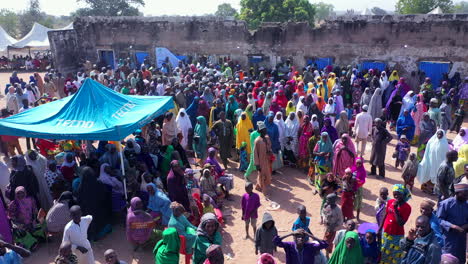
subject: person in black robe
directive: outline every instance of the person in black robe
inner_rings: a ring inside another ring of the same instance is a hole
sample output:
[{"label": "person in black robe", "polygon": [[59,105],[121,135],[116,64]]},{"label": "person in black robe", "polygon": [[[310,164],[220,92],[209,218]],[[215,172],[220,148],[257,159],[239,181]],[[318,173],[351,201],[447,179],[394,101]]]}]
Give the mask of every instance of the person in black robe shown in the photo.
[{"label": "person in black robe", "polygon": [[35,200],[38,201],[37,196],[38,198],[39,188],[37,179],[32,170],[31,166],[26,165],[25,157],[21,155],[17,155],[11,158],[11,163],[12,169],[10,175],[10,181],[8,190],[10,190],[6,195],[11,202],[15,199],[15,191],[17,187],[22,186],[25,188],[28,195],[34,197]]},{"label": "person in black robe", "polygon": [[93,215],[93,220],[90,225],[88,231],[88,237],[90,241],[95,241],[111,231],[110,219],[112,218],[112,199],[111,192],[104,184],[98,181],[96,172],[90,167],[81,167],[79,171],[80,171],[81,182],[77,191],[77,200],[82,210],[83,215]]}]

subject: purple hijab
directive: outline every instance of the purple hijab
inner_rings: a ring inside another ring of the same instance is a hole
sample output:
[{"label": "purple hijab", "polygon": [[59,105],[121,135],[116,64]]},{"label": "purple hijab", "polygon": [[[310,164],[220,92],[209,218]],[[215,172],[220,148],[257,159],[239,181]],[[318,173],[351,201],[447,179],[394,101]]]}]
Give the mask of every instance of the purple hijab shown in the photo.
[{"label": "purple hijab", "polygon": [[181,168],[178,160],[173,160],[170,165],[171,169],[167,177],[167,183],[168,195],[171,201],[175,201],[183,205],[186,211],[190,213],[190,204],[188,196],[188,192],[184,180],[184,170]]},{"label": "purple hijab", "polygon": [[332,143],[333,144],[338,138],[338,134],[336,129],[331,124],[331,119],[328,117],[324,119],[324,124],[322,129],[321,132],[327,132],[329,136]]}]

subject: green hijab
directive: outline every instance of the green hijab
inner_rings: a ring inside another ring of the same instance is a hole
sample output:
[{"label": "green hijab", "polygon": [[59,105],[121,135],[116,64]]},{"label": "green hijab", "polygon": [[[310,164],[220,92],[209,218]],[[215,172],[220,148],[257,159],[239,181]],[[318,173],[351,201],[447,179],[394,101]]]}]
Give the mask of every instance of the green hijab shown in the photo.
[{"label": "green hijab", "polygon": [[162,174],[161,176],[165,179],[167,176],[170,169],[170,164],[172,160],[172,153],[174,152],[174,148],[172,144],[167,146],[165,153],[163,157],[163,160],[161,164],[161,170]]},{"label": "green hijab", "polygon": [[[331,264],[348,264],[363,263],[364,260],[360,243],[359,235],[353,231],[348,231],[345,236],[340,242],[337,246],[330,259],[328,263]],[[353,238],[355,242],[354,246],[350,251],[346,246],[346,240],[349,238]]]},{"label": "green hijab", "polygon": [[162,239],[157,243],[152,253],[155,255],[155,263],[157,264],[161,263],[168,264],[179,264],[179,254],[180,242],[178,233],[175,228],[168,228],[163,231],[162,235]]}]

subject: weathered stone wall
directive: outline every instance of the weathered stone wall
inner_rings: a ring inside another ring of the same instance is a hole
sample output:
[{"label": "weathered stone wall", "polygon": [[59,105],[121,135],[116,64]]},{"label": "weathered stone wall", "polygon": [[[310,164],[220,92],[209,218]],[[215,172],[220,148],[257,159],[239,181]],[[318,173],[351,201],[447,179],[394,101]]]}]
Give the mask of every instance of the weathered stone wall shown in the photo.
[{"label": "weathered stone wall", "polygon": [[117,58],[130,57],[135,51],[147,51],[153,59],[155,46],[164,47],[179,55],[201,55],[228,56],[244,65],[248,64],[248,55],[263,55],[265,59],[262,64],[266,66],[273,66],[282,59],[289,58],[298,66],[303,66],[308,58],[321,57],[334,57],[335,63],[343,65],[353,64],[368,60],[377,60],[386,62],[389,66],[396,66],[403,72],[416,70],[419,61],[452,61],[452,71],[459,71],[468,76],[468,15],[464,14],[446,15],[369,16],[358,16],[350,18],[339,18],[325,23],[317,28],[312,28],[306,23],[264,23],[256,32],[249,32],[244,21],[226,20],[210,17],[124,17],[118,18],[96,17],[79,18],[73,23],[78,45],[71,47],[61,44],[74,35],[65,31],[61,33],[56,32],[49,35],[50,41],[56,56],[56,65],[60,68],[69,68],[70,60],[57,59],[63,51],[78,55],[80,59],[98,60],[98,49],[113,49]]}]

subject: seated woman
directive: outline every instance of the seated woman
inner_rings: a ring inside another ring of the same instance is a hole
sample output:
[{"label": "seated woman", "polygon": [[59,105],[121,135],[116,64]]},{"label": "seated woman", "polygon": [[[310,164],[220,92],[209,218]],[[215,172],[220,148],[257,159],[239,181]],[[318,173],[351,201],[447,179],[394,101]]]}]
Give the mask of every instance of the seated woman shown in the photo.
[{"label": "seated woman", "polygon": [[191,254],[192,252],[193,245],[195,241],[196,237],[196,227],[190,223],[183,213],[185,211],[184,207],[180,204],[176,202],[172,202],[170,207],[172,210],[172,214],[168,224],[168,228],[172,227],[177,229],[178,234],[184,236],[186,242],[185,246],[187,254]]},{"label": "seated woman", "polygon": [[114,176],[113,175],[114,173],[112,169],[109,164],[105,163],[100,166],[100,174],[98,180],[106,186],[112,190],[112,212],[121,212],[125,207],[126,203],[124,197],[125,193],[123,183]]},{"label": "seated woman", "polygon": [[55,201],[52,207],[48,212],[46,216],[47,231],[56,233],[63,232],[65,226],[71,219],[70,215],[70,211],[71,206],[75,205],[73,197],[71,192],[65,190],[60,196],[57,201]]},{"label": "seated woman", "polygon": [[233,187],[233,176],[230,174],[226,174],[224,169],[222,169],[219,163],[216,158],[216,149],[212,147],[208,149],[208,157],[206,160],[205,164],[210,164],[212,167],[215,173],[215,178],[217,182],[221,183],[226,191],[226,197],[230,196],[229,195],[229,191],[234,188]]},{"label": "seated woman", "polygon": [[14,242],[29,250],[34,249],[37,247],[38,238],[45,238],[45,233],[41,224],[36,219],[38,212],[34,198],[27,196],[26,189],[22,186],[20,186],[15,189],[15,199],[11,201],[8,207],[8,218],[12,221],[13,227]]},{"label": "seated woman", "polygon": [[220,225],[217,220],[215,215],[211,213],[208,213],[202,216],[201,222],[197,230],[197,235],[193,249],[194,249],[193,260],[193,264],[202,264],[206,259],[206,251],[209,246],[213,244],[220,245],[222,244],[222,238],[220,233],[218,229]]},{"label": "seated woman", "polygon": [[162,235],[162,239],[158,242],[153,250],[153,255],[154,253],[156,263],[173,264],[178,264],[179,262],[180,239],[176,229],[174,228],[168,228],[163,231]]},{"label": "seated woman", "polygon": [[133,244],[135,250],[141,245],[146,243],[151,240],[151,234],[152,236],[155,224],[151,215],[143,210],[143,204],[142,200],[138,197],[132,197],[130,204],[130,208],[128,208],[126,222],[126,234],[127,240]]},{"label": "seated woman", "polygon": [[200,188],[201,194],[206,194],[213,198],[213,199],[217,199],[218,197],[217,188],[215,180],[211,173],[211,171],[208,167],[203,170],[202,176],[200,179]]},{"label": "seated woman", "polygon": [[147,183],[147,190],[149,195],[148,208],[150,213],[153,218],[161,218],[161,221],[157,221],[166,227],[169,221],[169,220],[172,213],[170,207],[171,202],[167,196],[162,192],[158,189],[154,183]]}]

